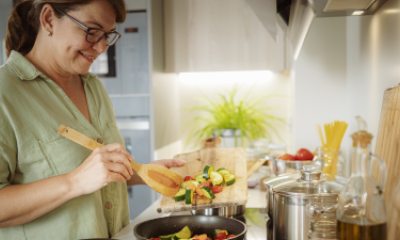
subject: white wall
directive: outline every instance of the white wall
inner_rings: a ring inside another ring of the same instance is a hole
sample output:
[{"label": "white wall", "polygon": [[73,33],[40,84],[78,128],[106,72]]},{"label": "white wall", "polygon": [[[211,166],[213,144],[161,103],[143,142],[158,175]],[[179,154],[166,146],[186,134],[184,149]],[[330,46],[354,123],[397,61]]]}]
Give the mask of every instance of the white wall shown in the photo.
[{"label": "white wall", "polygon": [[319,139],[314,124],[329,122],[336,119],[347,121],[350,125],[342,145],[345,148],[349,148],[351,142],[349,135],[356,130],[354,116],[359,114],[366,119],[370,130],[374,136],[377,136],[383,94],[384,90],[399,83],[400,79],[400,0],[389,0],[373,16],[348,17],[316,18],[313,22],[295,67],[295,89],[293,138],[295,147],[306,146],[313,147],[319,145]]},{"label": "white wall", "polygon": [[293,150],[302,147],[306,147],[312,149],[320,145],[316,125],[333,121],[334,120],[341,120],[350,121],[351,116],[349,110],[347,97],[346,52],[346,18],[342,17],[337,18],[317,18],[313,21],[295,66],[294,79],[294,84],[293,123],[293,139],[294,141]]}]

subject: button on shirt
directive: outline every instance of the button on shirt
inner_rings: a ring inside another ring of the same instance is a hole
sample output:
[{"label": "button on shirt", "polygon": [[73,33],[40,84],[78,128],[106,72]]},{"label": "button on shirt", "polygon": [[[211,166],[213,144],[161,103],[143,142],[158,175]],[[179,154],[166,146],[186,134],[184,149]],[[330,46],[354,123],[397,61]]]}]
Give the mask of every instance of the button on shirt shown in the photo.
[{"label": "button on shirt", "polygon": [[[89,74],[82,77],[90,115],[91,123],[86,119],[76,106],[56,83],[37,70],[24,56],[17,52],[12,51],[7,61],[0,69],[0,189],[9,185],[24,184],[54,176],[67,173],[79,166],[89,156],[90,151],[58,135],[57,130],[60,124],[64,124],[106,144],[123,141],[117,128],[111,102],[100,81],[94,76]],[[120,230],[129,223],[129,215],[126,183],[112,183],[107,186],[91,194],[78,197],[67,202],[52,211],[29,223],[13,227],[0,228],[0,239],[26,240],[41,239],[73,239],[109,237]]]}]

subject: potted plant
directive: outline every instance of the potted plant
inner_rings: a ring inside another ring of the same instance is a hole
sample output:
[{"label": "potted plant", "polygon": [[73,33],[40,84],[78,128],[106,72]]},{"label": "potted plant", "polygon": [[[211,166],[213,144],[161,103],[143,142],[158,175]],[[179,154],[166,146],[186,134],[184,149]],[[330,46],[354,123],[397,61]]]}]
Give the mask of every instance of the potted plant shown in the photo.
[{"label": "potted plant", "polygon": [[246,146],[253,141],[265,138],[269,138],[274,134],[279,135],[276,130],[276,124],[283,123],[283,119],[267,111],[269,109],[262,106],[259,101],[252,101],[248,99],[238,99],[237,92],[239,91],[235,88],[226,95],[220,94],[216,100],[207,99],[208,104],[196,106],[191,110],[196,114],[194,128],[191,135],[198,142],[209,138],[218,136],[222,138],[222,141],[232,139],[228,145],[237,146]]}]

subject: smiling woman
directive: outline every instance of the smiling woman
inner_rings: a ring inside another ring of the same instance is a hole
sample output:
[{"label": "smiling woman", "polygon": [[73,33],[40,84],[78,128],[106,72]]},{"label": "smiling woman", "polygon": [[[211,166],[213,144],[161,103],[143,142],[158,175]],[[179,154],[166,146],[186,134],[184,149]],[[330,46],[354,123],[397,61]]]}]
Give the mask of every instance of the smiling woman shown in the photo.
[{"label": "smiling woman", "polygon": [[[109,238],[129,223],[129,214],[127,194],[127,183],[142,183],[131,167],[132,156],[123,148],[123,141],[117,128],[111,102],[105,90],[97,77],[89,73],[92,62],[118,40],[119,34],[115,31],[117,22],[125,20],[125,6],[123,0],[26,0],[16,5],[9,19],[6,40],[8,60],[0,69],[0,239],[64,239]],[[104,144],[92,152],[59,136],[56,129],[62,124],[67,125]]]}]

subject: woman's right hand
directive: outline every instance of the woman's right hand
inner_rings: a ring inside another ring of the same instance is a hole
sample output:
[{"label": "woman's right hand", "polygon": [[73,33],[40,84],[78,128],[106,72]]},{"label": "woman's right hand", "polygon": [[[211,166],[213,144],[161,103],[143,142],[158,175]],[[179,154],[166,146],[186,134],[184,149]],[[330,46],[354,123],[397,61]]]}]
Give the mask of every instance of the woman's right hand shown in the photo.
[{"label": "woman's right hand", "polygon": [[77,191],[77,195],[89,194],[103,187],[112,182],[125,182],[130,179],[133,174],[131,166],[132,157],[121,144],[110,144],[94,150],[84,162],[77,168],[68,174],[74,191]]}]

